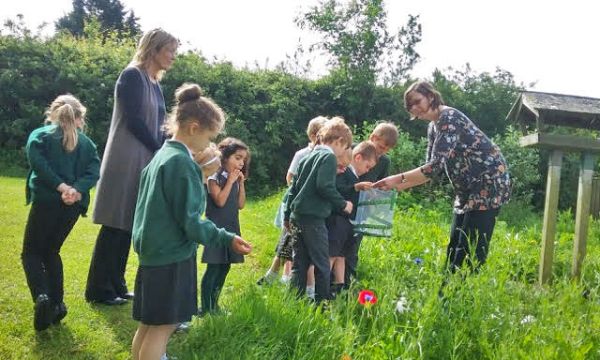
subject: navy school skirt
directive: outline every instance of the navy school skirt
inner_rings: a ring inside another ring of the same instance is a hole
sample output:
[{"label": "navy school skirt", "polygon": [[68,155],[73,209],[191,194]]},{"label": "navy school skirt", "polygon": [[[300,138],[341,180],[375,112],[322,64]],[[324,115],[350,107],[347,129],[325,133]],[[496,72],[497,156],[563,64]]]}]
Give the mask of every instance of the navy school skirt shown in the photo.
[{"label": "navy school skirt", "polygon": [[147,325],[167,325],[190,321],[193,315],[197,314],[197,272],[196,253],[189,258],[177,263],[158,266],[139,266],[135,281],[135,295],[133,305],[133,319]]}]

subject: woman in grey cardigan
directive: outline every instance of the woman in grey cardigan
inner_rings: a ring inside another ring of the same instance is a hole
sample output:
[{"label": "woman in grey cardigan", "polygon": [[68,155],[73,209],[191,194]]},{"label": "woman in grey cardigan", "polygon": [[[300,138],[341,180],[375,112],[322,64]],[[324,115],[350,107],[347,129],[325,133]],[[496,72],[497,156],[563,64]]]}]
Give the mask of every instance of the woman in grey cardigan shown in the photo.
[{"label": "woman in grey cardigan", "polygon": [[102,225],[98,235],[89,271],[85,296],[87,301],[112,305],[123,304],[134,295],[128,291],[124,276],[131,242],[131,233],[141,171],[150,161],[154,154],[161,146],[164,140],[164,135],[161,129],[166,113],[165,103],[159,81],[163,73],[170,68],[174,60],[178,42],[175,37],[161,29],[155,29],[144,34],[139,43],[132,62],[122,71],[115,85],[114,106],[108,138],[101,166],[100,179],[97,188],[95,208],[93,214],[93,222]]}]

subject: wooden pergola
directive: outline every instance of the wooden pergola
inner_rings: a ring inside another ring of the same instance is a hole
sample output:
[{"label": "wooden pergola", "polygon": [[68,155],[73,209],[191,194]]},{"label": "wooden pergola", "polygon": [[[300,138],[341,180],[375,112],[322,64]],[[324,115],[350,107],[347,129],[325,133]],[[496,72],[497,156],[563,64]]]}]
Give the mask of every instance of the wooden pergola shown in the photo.
[{"label": "wooden pergola", "polygon": [[539,273],[539,281],[542,285],[551,281],[558,204],[561,167],[564,152],[578,152],[582,157],[580,168],[576,213],[573,258],[571,276],[579,280],[583,259],[585,258],[590,214],[590,201],[592,194],[592,181],[597,157],[600,152],[600,139],[586,136],[555,134],[549,132],[550,126],[561,126],[584,129],[600,130],[600,99],[576,96],[528,91],[523,91],[513,105],[507,117],[508,121],[517,122],[525,135],[532,130],[535,131],[524,136],[520,139],[521,146],[548,149],[551,153],[549,160],[542,234],[542,243]]}]

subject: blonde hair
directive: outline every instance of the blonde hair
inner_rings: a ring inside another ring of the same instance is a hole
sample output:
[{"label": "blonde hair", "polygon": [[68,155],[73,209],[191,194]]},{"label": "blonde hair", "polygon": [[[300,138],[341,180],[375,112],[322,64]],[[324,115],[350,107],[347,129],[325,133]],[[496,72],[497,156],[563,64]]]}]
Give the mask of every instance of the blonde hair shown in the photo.
[{"label": "blonde hair", "polygon": [[[150,66],[151,62],[156,55],[160,52],[162,48],[171,44],[178,45],[178,40],[171,34],[160,28],[156,28],[146,32],[140,39],[136,51],[132,60],[131,65],[146,69]],[[160,79],[165,71],[159,71],[156,78]]]},{"label": "blonde hair", "polygon": [[381,122],[377,124],[371,135],[377,136],[377,137],[382,139],[387,146],[391,148],[395,146],[397,143],[399,135],[397,127],[391,122]]},{"label": "blonde hair", "polygon": [[354,157],[358,155],[361,155],[363,159],[368,160],[376,160],[377,158],[377,151],[375,145],[370,141],[363,141],[355,146],[352,152],[352,157]]},{"label": "blonde hair", "polygon": [[63,133],[62,140],[63,147],[67,152],[71,152],[76,148],[78,141],[78,135],[76,119],[84,119],[87,110],[76,97],[69,94],[65,94],[57,97],[50,105],[45,112],[46,117],[45,121],[56,125],[60,127]]},{"label": "blonde hair", "polygon": [[309,121],[306,132],[308,137],[309,138],[311,142],[316,142],[318,132],[328,120],[326,117],[322,116],[317,116]]},{"label": "blonde hair", "polygon": [[176,103],[170,114],[168,119],[164,126],[165,130],[169,135],[173,135],[182,124],[192,121],[196,122],[205,130],[220,132],[223,128],[225,121],[225,115],[223,111],[212,99],[203,96],[203,92],[199,85],[191,83],[185,83],[175,91]]},{"label": "blonde hair", "polygon": [[338,157],[338,165],[340,165],[346,167],[351,163],[353,155],[353,153],[352,149],[348,148]]},{"label": "blonde hair", "polygon": [[344,119],[340,117],[334,117],[325,123],[318,133],[318,139],[321,144],[328,144],[340,139],[343,145],[350,146],[352,143],[352,133],[349,127],[345,123]]}]

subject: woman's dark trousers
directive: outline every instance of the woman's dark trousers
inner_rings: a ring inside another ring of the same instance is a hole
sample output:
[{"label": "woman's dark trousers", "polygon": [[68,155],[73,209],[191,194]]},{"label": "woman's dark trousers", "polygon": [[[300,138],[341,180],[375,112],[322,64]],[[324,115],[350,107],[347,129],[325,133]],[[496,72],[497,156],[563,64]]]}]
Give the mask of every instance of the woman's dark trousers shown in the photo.
[{"label": "woman's dark trousers", "polygon": [[98,301],[112,300],[117,297],[122,297],[128,292],[125,277],[125,273],[127,261],[131,244],[131,233],[127,231],[103,225],[99,232],[95,246],[89,270],[85,295],[87,301],[93,302]]}]

